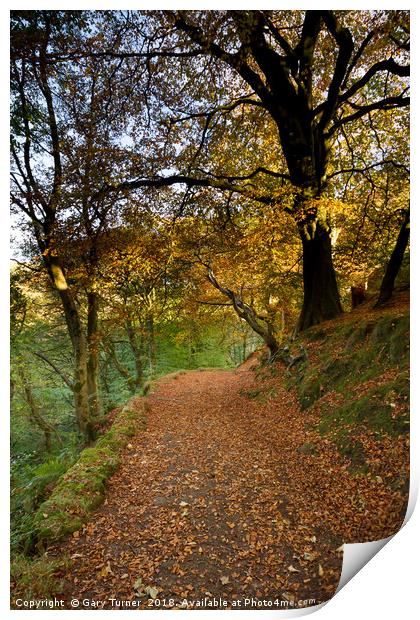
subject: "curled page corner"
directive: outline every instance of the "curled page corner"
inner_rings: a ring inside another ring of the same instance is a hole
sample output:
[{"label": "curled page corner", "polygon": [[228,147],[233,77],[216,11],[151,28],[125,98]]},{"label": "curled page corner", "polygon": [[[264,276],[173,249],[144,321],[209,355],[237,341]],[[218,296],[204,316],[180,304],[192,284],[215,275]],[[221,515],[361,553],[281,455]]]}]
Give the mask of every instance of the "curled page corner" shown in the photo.
[{"label": "curled page corner", "polygon": [[418,491],[417,480],[411,476],[409,497],[405,517],[400,529],[389,537],[380,540],[367,542],[346,544],[343,545],[343,562],[340,580],[335,593],[336,594],[388,543],[406,524],[413,513],[417,499]]},{"label": "curled page corner", "polygon": [[342,570],[340,580],[336,590],[335,595],[376,555],[393,537],[394,534],[389,537],[381,540],[359,543],[347,543],[343,545],[343,559]]}]

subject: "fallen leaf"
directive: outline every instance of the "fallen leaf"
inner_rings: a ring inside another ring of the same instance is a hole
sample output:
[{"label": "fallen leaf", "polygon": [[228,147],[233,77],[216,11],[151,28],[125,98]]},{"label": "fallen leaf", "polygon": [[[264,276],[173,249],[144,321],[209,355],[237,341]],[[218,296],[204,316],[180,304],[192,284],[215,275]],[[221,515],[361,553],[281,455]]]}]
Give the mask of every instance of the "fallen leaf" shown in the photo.
[{"label": "fallen leaf", "polygon": [[139,590],[143,589],[142,578],[140,577],[138,578],[137,578],[133,585],[133,589],[135,590]]},{"label": "fallen leaf", "polygon": [[105,566],[104,565],[99,574],[99,577],[105,577],[109,575],[114,575],[114,574],[111,568],[110,562],[109,559]]},{"label": "fallen leaf", "polygon": [[220,577],[220,580],[223,585],[227,585],[225,584],[229,583],[229,576],[224,576]]},{"label": "fallen leaf", "polygon": [[147,586],[145,589],[146,594],[151,598],[154,600],[157,596],[159,591],[158,589],[150,586]]}]

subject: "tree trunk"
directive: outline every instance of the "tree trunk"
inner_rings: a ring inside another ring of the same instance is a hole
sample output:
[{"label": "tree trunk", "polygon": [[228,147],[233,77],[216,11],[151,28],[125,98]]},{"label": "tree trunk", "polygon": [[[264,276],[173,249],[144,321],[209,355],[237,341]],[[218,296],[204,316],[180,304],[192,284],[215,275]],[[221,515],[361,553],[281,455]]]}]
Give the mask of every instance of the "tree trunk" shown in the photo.
[{"label": "tree trunk", "polygon": [[279,345],[276,339],[270,330],[270,332],[262,336],[264,339],[266,345],[269,349],[270,353],[270,359],[274,357],[277,353],[279,350]]},{"label": "tree trunk", "polygon": [[75,406],[76,418],[79,429],[88,443],[94,440],[95,433],[90,414],[89,403],[87,361],[88,363],[88,355],[86,339],[74,299],[68,288],[63,290],[59,290],[68,329],[73,348],[74,360],[74,379],[73,390]]},{"label": "tree trunk", "polygon": [[403,260],[404,254],[408,244],[410,231],[409,224],[410,217],[409,210],[407,210],[404,220],[401,226],[397,240],[389,261],[381,284],[379,296],[375,306],[376,307],[380,306],[390,299],[394,289],[395,281],[400,269]]},{"label": "tree trunk", "polygon": [[136,373],[134,382],[135,386],[135,390],[140,389],[143,383],[143,364],[141,348],[139,346],[135,329],[133,324],[130,318],[127,318],[125,323],[126,330],[133,355],[135,364]]},{"label": "tree trunk", "polygon": [[87,385],[90,415],[92,422],[99,419],[101,414],[101,408],[99,390],[99,348],[100,336],[98,326],[98,296],[96,292],[92,291],[87,294],[88,306],[87,328],[88,346],[87,375]]},{"label": "tree trunk", "polygon": [[335,272],[332,259],[332,248],[329,227],[319,219],[315,218],[311,221],[307,220],[304,224],[298,225],[303,247],[303,274],[304,296],[303,305],[297,327],[297,333],[321,322],[338,317],[342,312]]},{"label": "tree trunk", "polygon": [[273,359],[279,350],[279,344],[276,339],[275,334],[274,327],[272,323],[268,318],[258,315],[254,308],[243,300],[242,295],[235,292],[221,285],[216,278],[211,266],[207,264],[207,277],[213,286],[223,294],[230,300],[235,311],[240,318],[246,321],[253,331],[259,335],[264,341],[270,352],[270,359]]},{"label": "tree trunk", "polygon": [[74,360],[74,376],[73,391],[75,406],[76,421],[79,429],[87,442],[90,443],[95,437],[95,431],[91,419],[89,405],[87,370],[88,353],[87,348],[86,338],[74,297],[68,286],[65,276],[58,257],[52,255],[48,252],[43,252],[43,258],[50,278],[60,297],[73,350]]},{"label": "tree trunk", "polygon": [[21,379],[26,401],[29,408],[29,417],[39,428],[43,432],[45,441],[45,448],[47,453],[51,453],[52,447],[52,435],[55,435],[61,444],[61,440],[55,428],[47,421],[42,416],[34,396],[31,384],[24,371],[22,366],[18,366],[18,372]]},{"label": "tree trunk", "polygon": [[92,442],[95,438],[95,432],[90,413],[88,386],[88,374],[87,370],[88,354],[85,336],[81,330],[75,333],[72,339],[74,341],[73,348],[75,369],[74,374],[74,385],[73,390],[77,423],[81,432],[88,443]]},{"label": "tree trunk", "polygon": [[154,315],[150,314],[147,319],[146,323],[147,329],[147,346],[148,350],[149,364],[150,372],[152,373],[156,365],[156,345],[155,338],[154,321],[153,316]]}]

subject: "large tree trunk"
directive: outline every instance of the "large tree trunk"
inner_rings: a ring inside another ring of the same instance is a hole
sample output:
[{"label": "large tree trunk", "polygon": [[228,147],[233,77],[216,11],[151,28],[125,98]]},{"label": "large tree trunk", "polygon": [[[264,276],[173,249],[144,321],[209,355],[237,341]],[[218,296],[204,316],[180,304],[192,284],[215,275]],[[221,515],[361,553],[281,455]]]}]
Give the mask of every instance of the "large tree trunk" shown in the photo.
[{"label": "large tree trunk", "polygon": [[342,312],[335,272],[332,259],[332,247],[329,226],[317,218],[312,221],[298,226],[302,242],[303,252],[303,274],[304,296],[303,304],[297,327],[298,332],[329,319],[338,317]]},{"label": "large tree trunk", "polygon": [[96,292],[92,291],[87,294],[88,306],[87,331],[88,341],[87,380],[87,386],[89,403],[90,415],[93,422],[99,419],[101,414],[101,408],[99,390],[99,348],[100,336],[98,326],[98,296]]},{"label": "large tree trunk", "polygon": [[379,296],[375,306],[377,307],[383,304],[391,298],[394,288],[396,278],[399,272],[408,243],[409,239],[409,223],[410,217],[409,210],[407,210],[404,220],[401,226],[397,240],[389,261],[381,284]]},{"label": "large tree trunk", "polygon": [[314,132],[310,119],[304,113],[296,125],[300,130],[287,131],[279,125],[280,138],[287,161],[292,182],[297,190],[294,207],[292,212],[297,224],[302,243],[303,259],[303,279],[304,299],[296,331],[300,332],[312,326],[341,315],[342,310],[332,256],[331,230],[328,214],[318,202],[326,193],[326,171],[329,154],[322,132]]},{"label": "large tree trunk", "polygon": [[68,299],[63,303],[65,310],[68,327],[73,346],[74,362],[74,379],[73,390],[75,406],[76,418],[79,429],[88,443],[92,442],[95,438],[95,431],[93,422],[91,416],[89,404],[88,379],[88,373],[87,369],[88,361],[88,350],[85,335],[79,321],[79,317],[74,316],[72,304]]}]

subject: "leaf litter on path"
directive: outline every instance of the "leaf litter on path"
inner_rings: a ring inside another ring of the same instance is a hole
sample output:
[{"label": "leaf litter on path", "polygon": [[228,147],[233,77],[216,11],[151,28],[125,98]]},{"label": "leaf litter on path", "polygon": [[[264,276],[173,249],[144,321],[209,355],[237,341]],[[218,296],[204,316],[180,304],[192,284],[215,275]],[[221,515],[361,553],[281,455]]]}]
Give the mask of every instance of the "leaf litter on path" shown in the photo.
[{"label": "leaf litter on path", "polygon": [[[275,384],[277,396],[262,403],[246,397],[246,393],[262,385],[247,365],[235,371],[213,371],[190,372],[158,381],[156,389],[147,399],[150,407],[148,427],[131,439],[130,455],[110,480],[106,499],[77,537],[71,537],[58,548],[72,558],[72,565],[63,575],[63,599],[88,597],[106,601],[111,597],[124,600],[138,599],[141,608],[157,597],[181,606],[184,600],[198,600],[206,596],[221,597],[229,601],[253,597],[265,600],[311,600],[318,603],[332,597],[340,578],[342,559],[340,548],[344,541],[383,538],[398,527],[398,493],[372,480],[358,478],[350,474],[335,446],[311,429],[310,417],[302,414],[293,395],[281,387],[281,378],[267,379],[267,390]],[[304,454],[297,449],[304,443],[316,446],[314,453]]]}]

